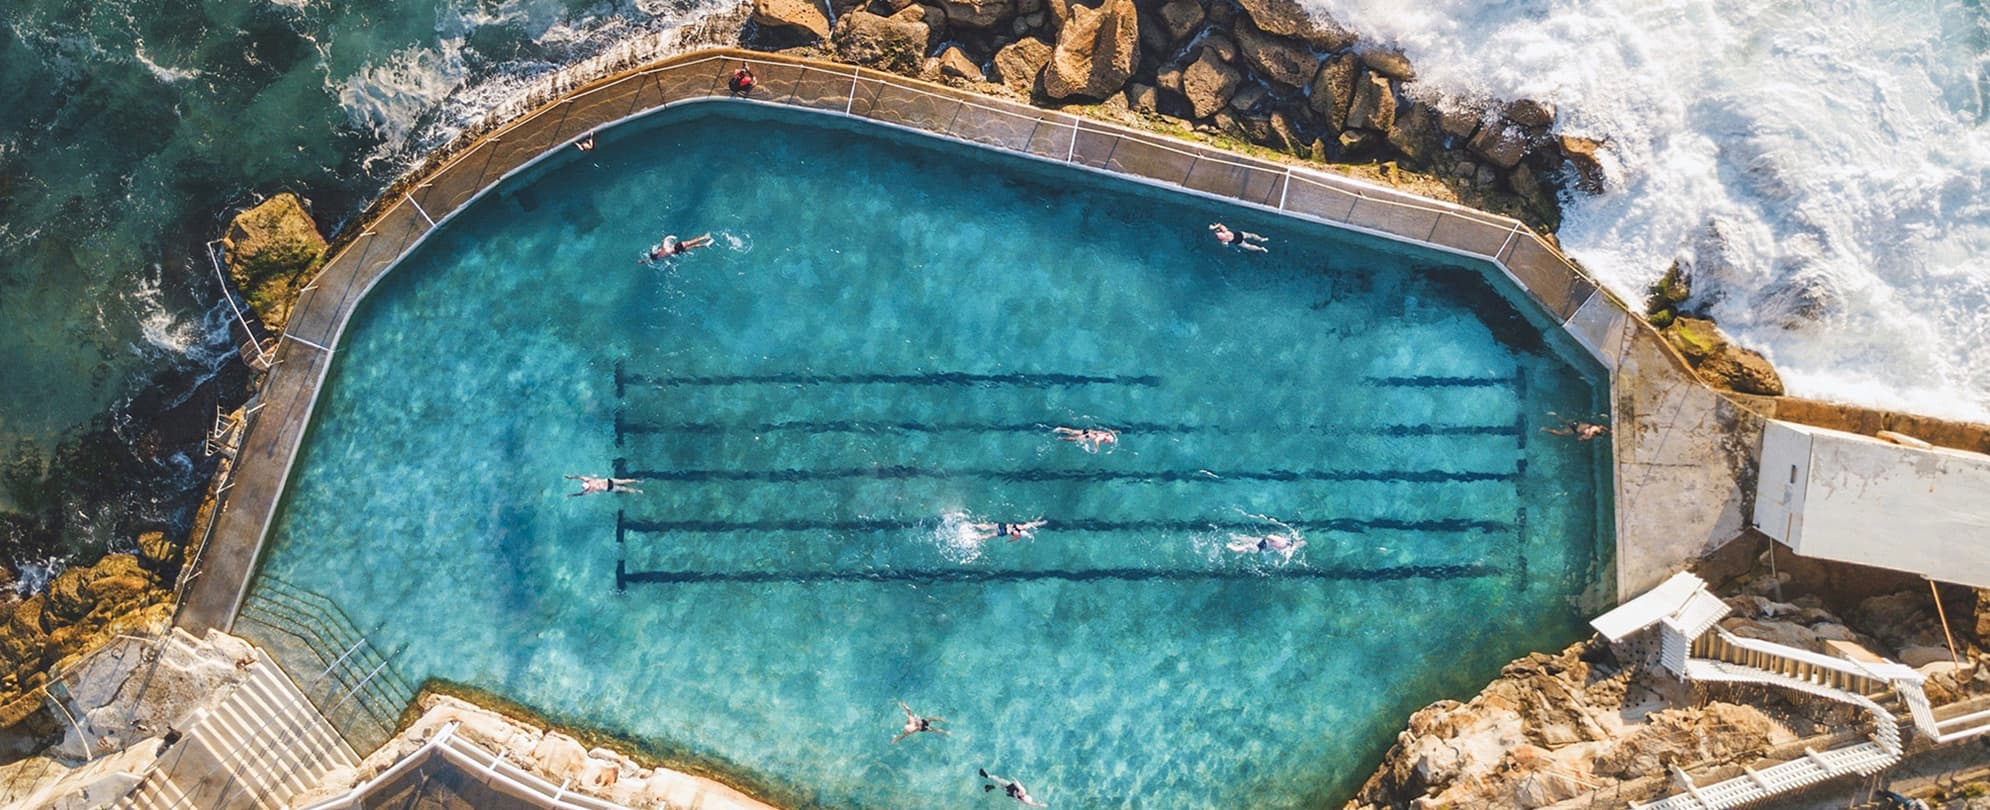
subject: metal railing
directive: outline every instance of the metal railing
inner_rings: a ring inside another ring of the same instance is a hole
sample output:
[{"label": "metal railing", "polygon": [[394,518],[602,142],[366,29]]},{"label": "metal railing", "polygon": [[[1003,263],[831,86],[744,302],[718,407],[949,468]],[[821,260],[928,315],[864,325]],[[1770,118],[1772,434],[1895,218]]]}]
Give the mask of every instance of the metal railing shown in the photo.
[{"label": "metal railing", "polygon": [[259,581],[255,598],[246,602],[239,618],[255,627],[237,629],[265,646],[303,693],[356,751],[369,751],[392,736],[400,727],[400,720],[418,692],[391,663],[400,651],[379,649],[332,599],[265,574]]}]

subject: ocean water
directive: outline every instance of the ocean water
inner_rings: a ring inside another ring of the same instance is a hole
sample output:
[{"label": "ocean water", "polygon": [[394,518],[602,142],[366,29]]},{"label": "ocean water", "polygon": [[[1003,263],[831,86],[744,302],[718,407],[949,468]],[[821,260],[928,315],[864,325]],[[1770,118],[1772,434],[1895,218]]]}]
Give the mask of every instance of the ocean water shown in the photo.
[{"label": "ocean water", "polygon": [[[730,103],[697,105],[603,133],[593,153],[563,152],[447,223],[373,291],[346,332],[266,553],[261,578],[330,597],[409,680],[440,678],[495,692],[564,723],[604,729],[798,807],[952,807],[982,798],[976,768],[1020,779],[1052,806],[1333,806],[1367,777],[1408,712],[1437,698],[1467,696],[1515,655],[1577,638],[1584,615],[1575,602],[1608,570],[1607,447],[1541,432],[1602,407],[1594,363],[1563,334],[1516,309],[1481,272],[1327,229],[925,139]],[[711,232],[716,245],[653,267],[638,259],[661,234]],[[1226,549],[1233,535],[1296,531],[1307,543],[1291,558]],[[1216,219],[1269,237],[1264,256],[1220,249],[1204,226]],[[577,496],[567,473],[639,477],[642,494]],[[1055,438],[1054,426],[1118,428],[1119,445],[1095,455]],[[904,720],[895,701],[947,719],[951,733],[890,742]],[[1031,540],[974,542],[968,523],[1046,520]]]},{"label": "ocean water", "polygon": [[[629,38],[663,33],[719,4],[660,0],[438,0],[427,2],[295,0],[220,0],[192,5],[145,0],[14,0],[0,5],[0,464],[31,448],[44,452],[106,410],[117,414],[137,391],[169,368],[176,385],[200,378],[231,356],[227,313],[202,243],[220,236],[229,214],[265,195],[286,189],[304,191],[328,232],[361,207],[417,155],[546,71]],[[0,510],[13,505],[0,487]]]},{"label": "ocean water", "polygon": [[1705,306],[1729,329],[1773,359],[1793,393],[1976,420],[1990,415],[1990,190],[1990,14],[1979,0],[1863,0],[1776,2],[1741,0],[1443,0],[1411,6],[1378,0],[1306,0],[1373,39],[1402,45],[1429,86],[1458,96],[1535,97],[1556,102],[1561,131],[1610,139],[1614,153],[1609,194],[1574,199],[1559,235],[1570,252],[1617,291],[1635,300],[1677,257],[1692,260]]}]

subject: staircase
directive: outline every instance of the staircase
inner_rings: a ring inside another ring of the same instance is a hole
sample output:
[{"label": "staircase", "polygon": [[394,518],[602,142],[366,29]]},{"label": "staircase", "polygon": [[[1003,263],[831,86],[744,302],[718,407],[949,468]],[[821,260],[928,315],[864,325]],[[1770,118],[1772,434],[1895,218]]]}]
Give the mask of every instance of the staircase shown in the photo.
[{"label": "staircase", "polygon": [[370,641],[331,599],[264,574],[238,615],[234,630],[268,648],[276,659],[284,664],[297,684],[354,749],[369,751],[389,739],[398,728],[401,715],[412,703],[417,691],[390,664],[398,651],[382,650]]},{"label": "staircase", "polygon": [[[260,650],[244,670],[244,678],[219,705],[197,711],[181,736],[144,775],[134,790],[112,806],[124,810],[282,810],[291,796],[314,786],[329,771],[357,766],[358,758],[297,687]],[[178,638],[166,643],[183,644]]]},{"label": "staircase", "polygon": [[1683,771],[1672,769],[1686,792],[1653,803],[1633,806],[1658,810],[1718,810],[1751,803],[1840,776],[1869,775],[1892,765],[1904,754],[1899,712],[1907,715],[1915,730],[1940,745],[1990,732],[1990,710],[1937,719],[1922,687],[1925,677],[1913,668],[1869,655],[1840,657],[1734,635],[1717,625],[1728,609],[1691,574],[1681,574],[1591,623],[1615,644],[1646,645],[1647,629],[1657,630],[1657,663],[1687,682],[1741,683],[1777,687],[1856,707],[1871,717],[1874,727],[1867,741],[1822,752],[1806,749],[1803,757],[1762,769],[1744,768],[1744,775],[1701,787]]}]

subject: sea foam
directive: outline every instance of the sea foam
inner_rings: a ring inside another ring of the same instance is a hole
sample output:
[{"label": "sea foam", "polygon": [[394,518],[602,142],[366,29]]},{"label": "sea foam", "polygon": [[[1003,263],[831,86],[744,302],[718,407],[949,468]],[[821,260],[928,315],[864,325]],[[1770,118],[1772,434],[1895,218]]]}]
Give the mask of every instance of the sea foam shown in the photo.
[{"label": "sea foam", "polygon": [[1761,349],[1778,365],[1792,393],[1971,419],[1990,419],[1990,272],[1981,258],[1990,246],[1990,140],[1985,130],[1986,16],[1957,0],[1907,5],[1867,0],[1766,4],[1742,0],[1593,0],[1546,3],[1441,0],[1409,6],[1383,0],[1305,0],[1372,40],[1401,46],[1417,65],[1419,83],[1453,97],[1539,98],[1558,104],[1560,131],[1608,139],[1614,154],[1609,192],[1571,199],[1560,235],[1569,252],[1632,301],[1677,258],[1692,263],[1700,302],[1745,344]]}]

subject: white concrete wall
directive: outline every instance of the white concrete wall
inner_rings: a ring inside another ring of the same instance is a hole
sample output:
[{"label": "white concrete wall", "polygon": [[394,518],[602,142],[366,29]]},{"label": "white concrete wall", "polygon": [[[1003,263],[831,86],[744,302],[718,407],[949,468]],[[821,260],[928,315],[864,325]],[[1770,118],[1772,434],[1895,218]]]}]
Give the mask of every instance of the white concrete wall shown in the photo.
[{"label": "white concrete wall", "polygon": [[1801,536],[1804,498],[1810,472],[1812,443],[1811,434],[1798,426],[1771,420],[1764,427],[1753,520],[1756,528],[1774,539],[1793,546]]},{"label": "white concrete wall", "polygon": [[[1990,456],[1944,449],[1924,450],[1894,445],[1860,435],[1773,422],[1766,431],[1756,513],[1760,528],[1775,537],[1777,515],[1785,512],[1786,542],[1799,555],[1868,565],[1920,574],[1939,581],[1990,588]],[[1797,463],[1801,494],[1792,499],[1778,492],[1787,485],[1791,463]],[[1791,457],[1808,438],[1808,469]],[[1799,436],[1771,437],[1785,432]]]}]

